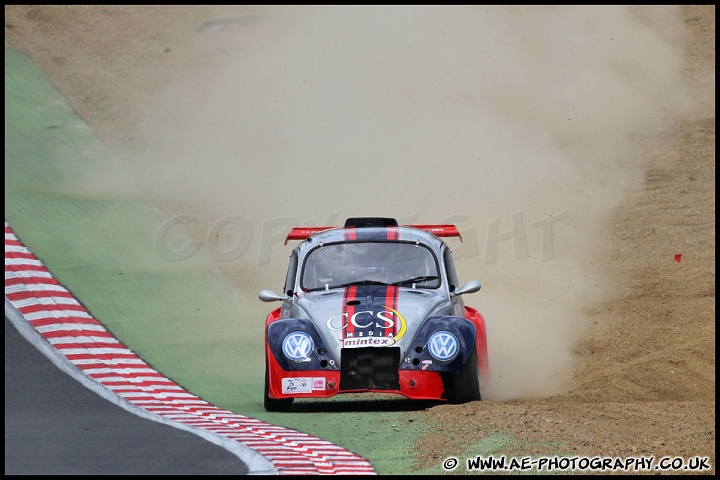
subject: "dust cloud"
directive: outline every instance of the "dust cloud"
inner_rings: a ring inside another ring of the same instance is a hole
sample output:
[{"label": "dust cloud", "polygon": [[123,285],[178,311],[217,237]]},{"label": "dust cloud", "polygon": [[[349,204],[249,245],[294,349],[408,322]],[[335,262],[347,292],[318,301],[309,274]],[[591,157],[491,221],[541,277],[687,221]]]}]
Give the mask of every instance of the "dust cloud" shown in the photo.
[{"label": "dust cloud", "polygon": [[[573,349],[587,324],[587,309],[624,291],[621,281],[604,277],[599,252],[609,235],[608,216],[628,196],[644,186],[645,149],[689,104],[682,78],[683,25],[677,7],[632,8],[617,6],[496,7],[480,6],[343,6],[242,6],[217,11],[217,17],[204,19],[188,43],[171,47],[179,61],[170,82],[134,107],[137,142],[123,156],[141,188],[163,208],[169,220],[200,240],[239,289],[281,288],[291,245],[281,245],[291,226],[339,224],[349,216],[389,216],[406,223],[457,223],[464,242],[452,242],[462,280],[479,279],[484,288],[465,302],[481,310],[487,323],[492,379],[484,398],[498,400],[560,393],[568,389],[574,365]],[[264,318],[267,304],[248,305],[249,314]]]}]

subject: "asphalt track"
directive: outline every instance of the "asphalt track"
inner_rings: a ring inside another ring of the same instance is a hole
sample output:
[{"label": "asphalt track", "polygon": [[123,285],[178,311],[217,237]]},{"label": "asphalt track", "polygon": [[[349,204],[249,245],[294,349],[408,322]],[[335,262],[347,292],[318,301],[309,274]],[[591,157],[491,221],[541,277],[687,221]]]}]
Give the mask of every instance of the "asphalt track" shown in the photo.
[{"label": "asphalt track", "polygon": [[129,405],[121,408],[119,399],[105,398],[59,367],[60,356],[53,357],[52,348],[46,348],[46,354],[41,353],[43,339],[28,325],[24,330],[19,313],[14,323],[5,316],[5,474],[49,475],[94,474],[99,475],[142,474],[165,475],[244,475],[249,473],[248,464],[227,448],[214,444],[195,433],[143,417]]}]

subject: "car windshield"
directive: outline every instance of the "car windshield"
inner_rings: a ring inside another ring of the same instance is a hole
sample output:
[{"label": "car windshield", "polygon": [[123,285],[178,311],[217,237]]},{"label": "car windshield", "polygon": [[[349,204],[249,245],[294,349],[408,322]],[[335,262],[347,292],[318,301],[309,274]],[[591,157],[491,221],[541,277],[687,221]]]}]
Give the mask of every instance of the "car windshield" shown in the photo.
[{"label": "car windshield", "polygon": [[436,258],[430,249],[420,244],[405,242],[357,242],[326,244],[311,251],[306,257],[301,278],[301,286],[303,290],[308,291],[327,289],[366,284],[380,284],[428,288],[439,288],[440,282]]}]

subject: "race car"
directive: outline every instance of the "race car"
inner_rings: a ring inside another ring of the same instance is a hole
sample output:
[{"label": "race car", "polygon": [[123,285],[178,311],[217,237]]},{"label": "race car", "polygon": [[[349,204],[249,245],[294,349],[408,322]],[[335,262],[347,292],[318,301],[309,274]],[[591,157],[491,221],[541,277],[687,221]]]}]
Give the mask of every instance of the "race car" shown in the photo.
[{"label": "race car", "polygon": [[394,218],[365,217],[347,219],[343,226],[307,227],[293,228],[285,239],[302,241],[292,250],[283,291],[261,290],[258,298],[265,302],[283,302],[265,318],[265,377],[264,406],[267,411],[289,411],[295,398],[328,398],[338,394],[366,392],[398,394],[410,399],[463,403],[481,399],[481,389],[489,380],[485,320],[479,311],[464,304],[462,295],[479,291],[482,285],[474,279],[460,286],[450,248],[441,237],[461,237],[456,226],[449,224],[425,225],[399,225]]}]

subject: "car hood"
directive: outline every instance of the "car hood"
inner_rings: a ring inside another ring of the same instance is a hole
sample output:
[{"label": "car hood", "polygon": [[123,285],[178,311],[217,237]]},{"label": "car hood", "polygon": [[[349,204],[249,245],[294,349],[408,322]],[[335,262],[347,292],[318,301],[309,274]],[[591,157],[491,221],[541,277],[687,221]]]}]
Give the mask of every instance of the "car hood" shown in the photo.
[{"label": "car hood", "polygon": [[310,319],[330,350],[338,353],[341,348],[401,346],[410,342],[427,317],[438,315],[452,315],[452,309],[449,299],[436,290],[386,286],[382,285],[364,285],[339,289],[308,293],[297,297],[289,313],[289,317]]}]

